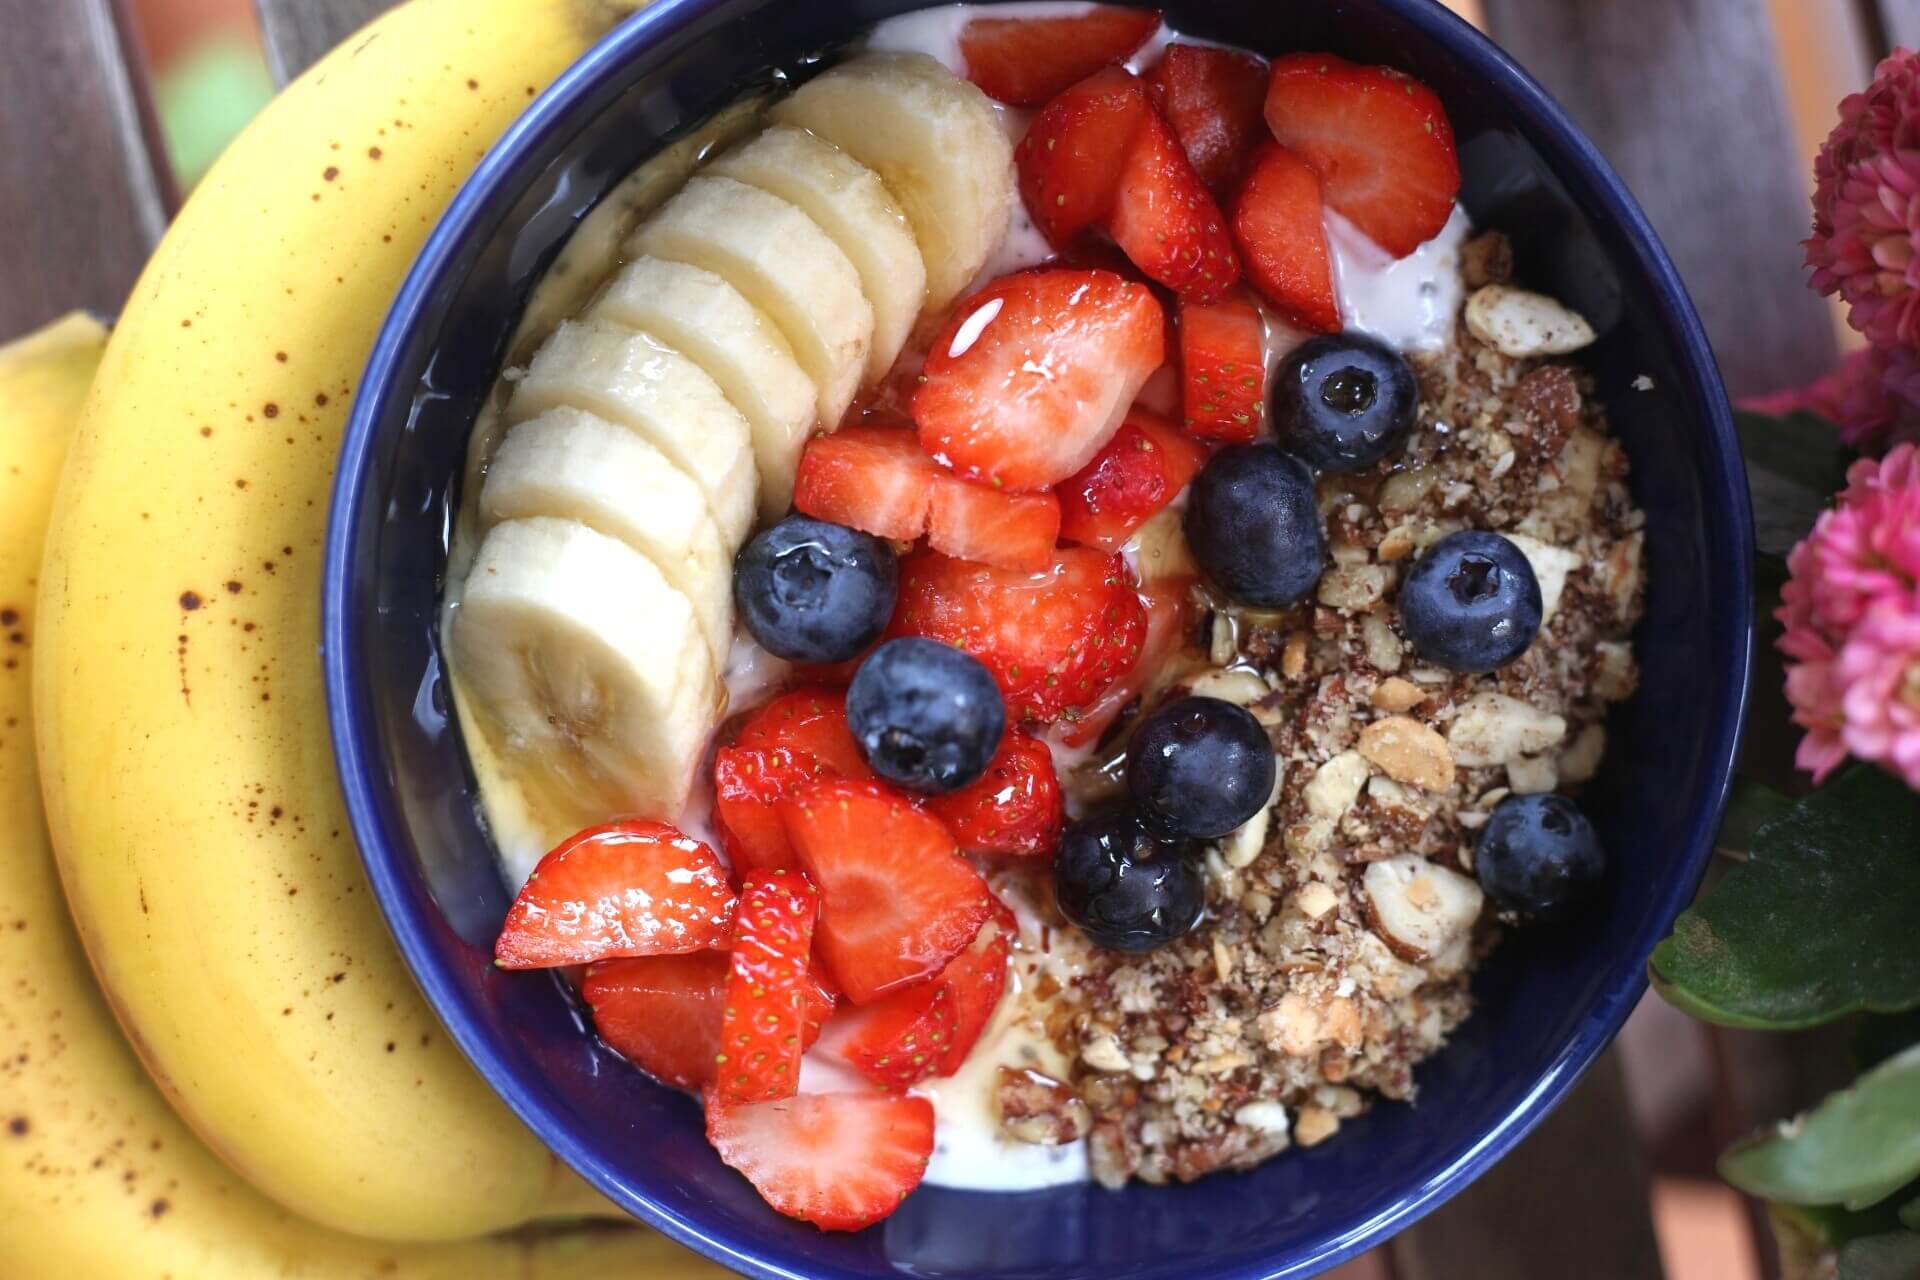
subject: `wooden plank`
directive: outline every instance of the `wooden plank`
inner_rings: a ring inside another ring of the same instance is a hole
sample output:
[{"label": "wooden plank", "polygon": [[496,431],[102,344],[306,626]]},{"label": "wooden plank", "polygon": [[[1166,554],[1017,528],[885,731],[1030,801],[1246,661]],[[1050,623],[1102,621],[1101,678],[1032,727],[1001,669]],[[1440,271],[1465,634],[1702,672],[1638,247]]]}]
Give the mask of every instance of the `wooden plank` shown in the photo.
[{"label": "wooden plank", "polygon": [[1810,223],[1807,182],[1789,115],[1777,51],[1764,0],[1485,0],[1489,29],[1566,107],[1633,188],[1678,264],[1712,337],[1731,391],[1738,397],[1804,383],[1832,368],[1837,348],[1825,305],[1806,289],[1800,244]]},{"label": "wooden plank", "polygon": [[0,260],[0,341],[18,334],[76,307],[111,315],[118,310],[166,223],[175,201],[134,50],[114,0],[0,0],[0,86],[4,86],[7,107],[0,114]]},{"label": "wooden plank", "polygon": [[397,0],[255,0],[270,67],[278,84],[288,82],[377,15],[392,7]]},{"label": "wooden plank", "polygon": [[1396,1238],[1390,1248],[1396,1280],[1541,1280],[1657,1280],[1664,1275],[1649,1210],[1647,1176],[1629,1116],[1623,1075],[1617,1054],[1608,1052],[1565,1100],[1514,1152],[1455,1199]]}]

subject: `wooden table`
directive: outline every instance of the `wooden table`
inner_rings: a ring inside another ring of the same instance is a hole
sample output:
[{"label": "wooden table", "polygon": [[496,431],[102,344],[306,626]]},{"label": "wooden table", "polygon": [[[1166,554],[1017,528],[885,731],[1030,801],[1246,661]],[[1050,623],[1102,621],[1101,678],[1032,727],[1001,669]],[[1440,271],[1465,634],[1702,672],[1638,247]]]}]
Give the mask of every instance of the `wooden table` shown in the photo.
[{"label": "wooden table", "polygon": [[[1837,350],[1832,312],[1804,288],[1797,246],[1808,220],[1804,178],[1807,143],[1789,118],[1790,93],[1824,95],[1827,103],[1894,39],[1920,40],[1919,0],[1460,0],[1483,16],[1487,29],[1545,82],[1619,168],[1660,229],[1696,299],[1736,396],[1803,382],[1831,367]],[[77,305],[111,315],[124,297],[176,201],[120,0],[0,0],[0,217],[9,233],[0,246],[0,341]],[[1661,1277],[1642,1154],[1636,1144],[1617,1055],[1609,1054],[1556,1113],[1501,1166],[1354,1271],[1399,1280],[1636,1280]],[[392,0],[257,0],[273,68],[284,81]],[[1729,1086],[1731,1129],[1797,1105],[1791,1072],[1772,1067]],[[1854,44],[1826,59],[1826,81],[1796,62],[1782,75],[1774,23],[1797,38],[1820,23]],[[1739,1042],[1716,1042],[1720,1058],[1736,1064],[1752,1051]]]}]

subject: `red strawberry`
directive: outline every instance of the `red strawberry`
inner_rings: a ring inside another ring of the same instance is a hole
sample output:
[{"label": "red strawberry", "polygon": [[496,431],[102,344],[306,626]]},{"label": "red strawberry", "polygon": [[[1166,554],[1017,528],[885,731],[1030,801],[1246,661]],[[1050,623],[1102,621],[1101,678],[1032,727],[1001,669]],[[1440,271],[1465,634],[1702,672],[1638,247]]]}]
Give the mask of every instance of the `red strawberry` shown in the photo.
[{"label": "red strawberry", "polygon": [[985,1029],[1004,994],[1012,939],[1017,935],[1017,926],[1010,911],[998,903],[996,912],[972,942],[945,969],[938,981],[950,990],[955,1019],[952,1041],[935,1074],[943,1076],[955,1075]]},{"label": "red strawberry", "polygon": [[1274,137],[1310,164],[1322,177],[1326,201],[1390,254],[1401,258],[1438,233],[1449,220],[1461,182],[1452,126],[1438,96],[1416,79],[1392,68],[1357,65],[1325,53],[1299,53],[1274,61],[1264,112]]},{"label": "red strawberry", "polygon": [[751,875],[742,886],[724,1000],[713,1093],[725,1104],[740,1104],[773,1101],[796,1093],[805,1030],[810,1020],[809,993],[814,987],[807,969],[819,904],[817,889],[798,871]]},{"label": "red strawberry", "polygon": [[889,1216],[922,1179],[933,1148],[935,1115],[927,1098],[869,1093],[813,1093],[764,1104],[729,1108],[710,1096],[706,1108],[706,1135],[723,1162],[743,1174],[774,1210],[828,1230],[857,1231]]},{"label": "red strawberry", "polygon": [[1117,244],[1146,275],[1183,296],[1205,301],[1215,299],[1239,281],[1241,268],[1226,221],[1217,202],[1194,170],[1171,127],[1156,115],[1150,115],[1142,124],[1127,155],[1107,227]]},{"label": "red strawberry", "polygon": [[910,430],[898,427],[861,425],[814,437],[804,448],[797,471],[794,504],[803,514],[858,529],[882,538],[913,541],[925,532],[934,483],[942,471],[922,450]]},{"label": "red strawberry", "polygon": [[577,965],[614,957],[679,954],[728,945],[735,901],[720,861],[708,846],[663,823],[632,819],[579,832],[545,855],[514,900],[496,942],[495,959],[500,968],[519,969]]},{"label": "red strawberry", "polygon": [[1082,470],[1059,486],[1063,508],[1062,539],[1107,551],[1117,550],[1142,524],[1172,501],[1208,461],[1208,449],[1151,413],[1136,407],[1108,445]]},{"label": "red strawberry", "polygon": [[922,551],[901,564],[899,595],[890,635],[922,635],[957,646],[982,661],[994,674],[1006,700],[1010,721],[1075,718],[1108,684],[1134,666],[1145,627],[1145,614],[1122,559],[1082,547],[1057,550],[1050,566],[1038,573],[1015,573]]},{"label": "red strawberry", "polygon": [[1058,498],[1050,492],[1012,493],[949,475],[935,487],[927,534],[930,545],[944,554],[1011,569],[1036,570],[1049,561],[1061,531],[1061,507]]},{"label": "red strawberry", "polygon": [[1051,753],[1045,743],[1017,730],[1009,731],[983,776],[962,790],[929,799],[927,808],[947,826],[961,848],[970,852],[1030,856],[1051,856],[1058,843],[1064,820],[1063,800]]},{"label": "red strawberry", "polygon": [[1031,219],[1056,249],[1065,249],[1087,227],[1104,222],[1112,208],[1122,170],[1137,132],[1153,110],[1142,82],[1125,68],[1113,67],[1098,72],[1060,94],[1038,113],[1015,152],[1021,196]]},{"label": "red strawberry", "polygon": [[1140,48],[1160,26],[1159,13],[1099,4],[1076,16],[1055,18],[973,18],[961,29],[959,42],[969,78],[991,97],[1014,106],[1036,107],[1103,67],[1123,61]]},{"label": "red strawberry", "polygon": [[1314,332],[1336,332],[1343,327],[1325,232],[1321,179],[1304,159],[1279,145],[1269,143],[1257,156],[1234,211],[1234,235],[1247,259],[1247,276],[1263,295],[1291,321]]},{"label": "red strawberry", "polygon": [[739,730],[735,744],[742,748],[767,749],[787,748],[809,756],[833,769],[840,776],[869,776],[868,767],[847,723],[844,691],[824,688],[799,688],[778,696],[755,711]]},{"label": "red strawberry", "polygon": [[[1188,435],[1242,444],[1256,438],[1265,413],[1266,385],[1263,318],[1254,303],[1236,295],[1211,304],[1182,303],[1179,309],[1179,339],[1183,380],[1183,425]],[[1249,253],[1249,271],[1257,270],[1257,259]]]},{"label": "red strawberry", "polygon": [[817,949],[847,998],[861,1005],[937,973],[973,936],[990,911],[991,898],[982,879],[959,854],[946,827],[897,792],[876,782],[839,780],[816,783],[780,806],[791,841],[823,897]]},{"label": "red strawberry", "polygon": [[1160,111],[1169,121],[1197,175],[1218,196],[1225,198],[1236,187],[1248,157],[1264,133],[1263,107],[1268,85],[1267,65],[1258,56],[1235,50],[1173,42],[1147,76]]},{"label": "red strawberry", "polygon": [[721,1012],[730,959],[723,952],[711,951],[679,956],[662,956],[614,960],[591,967],[580,989],[592,1010],[596,1032],[608,1045],[656,1078],[674,1087],[694,1089],[711,1082],[720,1039]]},{"label": "red strawberry", "polygon": [[1149,288],[1104,272],[1053,269],[1022,273],[1000,279],[960,305],[934,342],[911,407],[923,448],[964,475],[1009,490],[1042,490],[1082,467],[1113,433],[1140,387],[1165,359],[1164,314]]},{"label": "red strawberry", "polygon": [[809,783],[825,778],[848,776],[863,778],[873,776],[847,725],[844,692],[809,687],[784,694],[761,709],[743,726],[735,745],[718,750],[714,763],[715,815],[735,875],[752,870],[779,870],[797,865],[775,805]]},{"label": "red strawberry", "polygon": [[1138,663],[1128,672],[1112,682],[1079,720],[1069,726],[1059,736],[1064,746],[1079,747],[1098,742],[1116,720],[1166,668],[1190,642],[1196,611],[1190,595],[1191,579],[1181,578],[1158,581],[1140,591],[1146,615],[1145,632]]},{"label": "red strawberry", "polygon": [[1005,988],[1011,937],[1016,930],[1011,912],[996,902],[994,916],[934,980],[895,992],[851,1016],[857,1021],[838,1049],[841,1056],[861,1073],[884,1087],[905,1089],[932,1075],[950,1076],[958,1070],[991,1017]]}]

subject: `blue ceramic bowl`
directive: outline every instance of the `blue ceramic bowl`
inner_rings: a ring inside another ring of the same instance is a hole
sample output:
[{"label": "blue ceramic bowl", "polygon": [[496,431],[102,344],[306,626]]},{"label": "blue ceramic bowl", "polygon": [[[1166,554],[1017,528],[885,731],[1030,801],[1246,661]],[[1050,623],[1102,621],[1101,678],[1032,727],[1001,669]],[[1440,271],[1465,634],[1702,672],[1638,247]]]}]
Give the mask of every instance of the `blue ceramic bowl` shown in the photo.
[{"label": "blue ceramic bowl", "polygon": [[1102,1277],[1106,1280],[1216,1280],[1307,1275],[1374,1244],[1456,1193],[1536,1125],[1609,1041],[1642,991],[1644,958],[1695,889],[1716,828],[1741,726],[1750,652],[1750,510],[1727,404],[1704,333],[1667,257],[1621,181],[1541,89],[1491,44],[1430,0],[1276,4],[1271,0],[1165,0],[1176,27],[1264,52],[1319,48],[1412,71],[1443,96],[1461,142],[1467,204],[1477,222],[1514,235],[1524,278],[1578,306],[1603,335],[1586,359],[1633,459],[1635,494],[1648,513],[1649,612],[1639,637],[1644,685],[1616,722],[1608,769],[1588,801],[1615,861],[1603,901],[1576,926],[1510,939],[1475,982],[1479,1008],[1446,1051],[1420,1070],[1418,1106],[1382,1105],[1324,1146],[1190,1186],[1108,1192],[1088,1185],[1001,1196],[924,1187],[885,1223],[858,1235],[828,1235],[778,1217],[707,1149],[696,1104],[654,1084],[598,1043],[555,979],[494,970],[490,943],[509,903],[475,814],[472,783],[449,711],[434,630],[450,510],[471,420],[530,288],[585,210],[658,146],[746,90],[804,70],[876,20],[917,6],[914,0],[661,0],[620,27],[533,104],[457,197],[400,293],[364,377],[340,462],[325,577],[325,664],[338,764],[370,879],[412,970],[463,1050],[526,1123],[613,1201],[682,1242],[754,1277]]}]

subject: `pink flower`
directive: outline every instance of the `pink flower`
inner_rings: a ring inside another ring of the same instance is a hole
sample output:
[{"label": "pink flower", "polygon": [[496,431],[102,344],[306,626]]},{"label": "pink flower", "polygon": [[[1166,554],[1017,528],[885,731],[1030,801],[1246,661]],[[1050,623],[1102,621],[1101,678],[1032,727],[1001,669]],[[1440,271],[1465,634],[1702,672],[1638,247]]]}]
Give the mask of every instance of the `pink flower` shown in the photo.
[{"label": "pink flower", "polygon": [[1860,758],[1878,761],[1903,777],[1909,786],[1920,789],[1920,598],[1909,593],[1906,599],[1890,598],[1876,602],[1849,638],[1838,657],[1835,679],[1842,689],[1842,737],[1847,751]]},{"label": "pink flower", "polygon": [[1920,353],[1906,348],[1866,348],[1851,353],[1835,371],[1806,386],[1745,400],[1742,407],[1775,417],[1797,412],[1811,412],[1835,424],[1845,444],[1862,453],[1878,453],[1898,443],[1920,442]]}]

